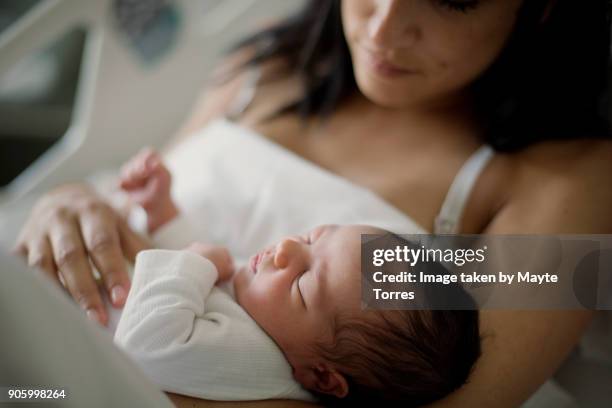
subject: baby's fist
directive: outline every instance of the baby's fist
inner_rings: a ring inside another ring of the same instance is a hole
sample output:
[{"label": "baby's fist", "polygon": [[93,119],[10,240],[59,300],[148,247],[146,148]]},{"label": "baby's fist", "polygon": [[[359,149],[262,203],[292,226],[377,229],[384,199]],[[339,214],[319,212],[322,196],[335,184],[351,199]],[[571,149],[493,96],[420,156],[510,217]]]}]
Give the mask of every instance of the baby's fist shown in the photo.
[{"label": "baby's fist", "polygon": [[140,205],[146,210],[156,205],[160,199],[165,200],[170,199],[170,193],[171,175],[169,171],[162,162],[160,155],[154,150],[150,148],[145,148],[128,161],[121,169],[120,184],[121,188],[129,193],[133,201]]},{"label": "baby's fist", "polygon": [[120,179],[120,187],[128,194],[130,201],[142,207],[147,212],[148,228],[150,234],[175,217],[178,211],[170,195],[171,175],[169,171],[163,163],[159,154],[151,148],[145,148],[123,166]]},{"label": "baby's fist", "polygon": [[218,272],[218,280],[219,282],[228,280],[234,275],[234,269],[233,260],[228,250],[224,247],[200,243],[201,242],[195,242],[186,248],[186,249],[210,260],[215,266]]}]

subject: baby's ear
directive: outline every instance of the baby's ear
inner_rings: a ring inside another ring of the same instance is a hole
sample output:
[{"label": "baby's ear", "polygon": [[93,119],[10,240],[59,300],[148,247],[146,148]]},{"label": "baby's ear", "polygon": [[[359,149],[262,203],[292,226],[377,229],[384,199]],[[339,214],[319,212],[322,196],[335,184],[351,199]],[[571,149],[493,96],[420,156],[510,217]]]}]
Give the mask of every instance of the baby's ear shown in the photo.
[{"label": "baby's ear", "polygon": [[326,363],[322,363],[313,368],[313,372],[315,379],[314,389],[321,393],[333,395],[338,398],[343,398],[347,396],[349,391],[348,383],[344,375],[340,373]]}]

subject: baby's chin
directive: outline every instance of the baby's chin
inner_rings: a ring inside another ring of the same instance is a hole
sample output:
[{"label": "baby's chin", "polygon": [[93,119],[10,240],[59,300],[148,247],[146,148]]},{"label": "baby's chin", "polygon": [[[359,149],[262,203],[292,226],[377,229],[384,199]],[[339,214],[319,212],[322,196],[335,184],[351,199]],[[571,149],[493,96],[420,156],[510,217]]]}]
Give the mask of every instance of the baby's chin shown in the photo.
[{"label": "baby's chin", "polygon": [[232,283],[234,290],[235,297],[237,302],[240,303],[241,296],[248,287],[254,275],[246,264],[237,268],[233,278]]}]

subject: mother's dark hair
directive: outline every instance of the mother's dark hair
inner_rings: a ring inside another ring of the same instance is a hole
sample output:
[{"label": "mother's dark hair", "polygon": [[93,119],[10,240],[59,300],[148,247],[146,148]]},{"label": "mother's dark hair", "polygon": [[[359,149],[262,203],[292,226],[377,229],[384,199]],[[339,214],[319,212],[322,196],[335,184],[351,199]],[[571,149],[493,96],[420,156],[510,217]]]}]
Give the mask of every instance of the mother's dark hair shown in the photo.
[{"label": "mother's dark hair", "polygon": [[[585,137],[610,137],[609,121],[608,78],[610,46],[610,16],[608,0],[525,0],[519,11],[515,28],[500,56],[471,86],[476,108],[482,123],[484,141],[501,151],[515,150],[545,139],[569,139]],[[280,109],[274,116],[289,112],[298,113],[304,118],[316,115],[327,116],[349,95],[357,89],[349,50],[343,33],[340,12],[340,0],[307,0],[302,10],[286,20],[238,43],[232,50],[251,45],[256,52],[241,68],[281,56],[288,62],[287,75],[297,72],[303,74],[306,91],[302,98]],[[553,6],[544,20],[548,4]]]}]

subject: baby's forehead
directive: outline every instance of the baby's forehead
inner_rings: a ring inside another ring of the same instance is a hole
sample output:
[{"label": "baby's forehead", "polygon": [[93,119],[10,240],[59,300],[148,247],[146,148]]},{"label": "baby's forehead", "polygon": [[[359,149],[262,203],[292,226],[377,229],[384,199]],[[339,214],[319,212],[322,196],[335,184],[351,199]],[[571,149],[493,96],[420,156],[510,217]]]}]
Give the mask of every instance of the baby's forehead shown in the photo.
[{"label": "baby's forehead", "polygon": [[323,272],[326,276],[324,277],[333,293],[338,290],[342,291],[349,290],[355,290],[359,287],[361,272],[361,239],[358,231],[354,230],[352,231],[347,230],[342,232],[339,231],[336,237],[332,237],[335,242],[330,242],[327,248],[320,253],[325,267]]},{"label": "baby's forehead", "polygon": [[349,268],[352,270],[357,268],[360,272],[362,235],[366,234],[385,235],[389,232],[376,227],[361,225],[349,225],[347,226],[338,226],[329,236],[325,243],[325,249],[319,254],[325,257],[328,264],[343,269]]},{"label": "baby's forehead", "polygon": [[342,286],[346,289],[355,287],[360,283],[361,271],[361,238],[362,234],[388,234],[388,232],[379,228],[366,225],[342,225],[338,226],[333,226],[329,229],[323,246],[318,248],[314,253],[315,257],[316,269],[325,275],[323,278],[331,286]]}]

